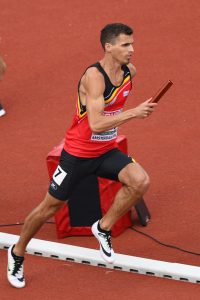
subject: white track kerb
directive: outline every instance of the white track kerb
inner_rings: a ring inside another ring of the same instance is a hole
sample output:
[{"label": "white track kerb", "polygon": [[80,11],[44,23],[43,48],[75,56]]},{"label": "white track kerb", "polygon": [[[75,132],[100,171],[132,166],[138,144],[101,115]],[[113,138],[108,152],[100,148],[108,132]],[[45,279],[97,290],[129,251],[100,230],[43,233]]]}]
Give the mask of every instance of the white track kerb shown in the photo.
[{"label": "white track kerb", "polygon": [[[74,246],[65,244],[59,243],[36,239],[32,239],[28,245],[27,249],[27,253],[29,254],[52,258],[57,259],[90,265],[99,267],[103,267],[116,270],[126,271],[127,272],[148,275],[187,282],[195,283],[200,284],[200,267],[188,265],[154,260],[120,254],[116,254],[116,259],[114,264],[109,264],[103,261],[104,260],[100,257],[99,250]],[[18,240],[19,236],[5,233],[0,233],[0,249],[8,249],[9,246],[13,244]]]}]

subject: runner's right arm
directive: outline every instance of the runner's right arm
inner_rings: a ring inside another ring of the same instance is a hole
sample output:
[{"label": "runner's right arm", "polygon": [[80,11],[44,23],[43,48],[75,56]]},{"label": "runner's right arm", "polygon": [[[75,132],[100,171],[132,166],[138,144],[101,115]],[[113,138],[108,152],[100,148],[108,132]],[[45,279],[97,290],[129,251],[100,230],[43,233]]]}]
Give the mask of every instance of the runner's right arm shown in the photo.
[{"label": "runner's right arm", "polygon": [[156,105],[155,103],[149,103],[150,99],[144,102],[135,108],[126,110],[116,115],[110,116],[106,116],[103,114],[104,110],[104,99],[103,95],[105,87],[104,79],[103,77],[96,68],[89,68],[86,73],[85,76],[86,101],[87,112],[90,129],[94,132],[103,132],[118,126],[134,118],[145,118],[149,116],[153,112]]}]

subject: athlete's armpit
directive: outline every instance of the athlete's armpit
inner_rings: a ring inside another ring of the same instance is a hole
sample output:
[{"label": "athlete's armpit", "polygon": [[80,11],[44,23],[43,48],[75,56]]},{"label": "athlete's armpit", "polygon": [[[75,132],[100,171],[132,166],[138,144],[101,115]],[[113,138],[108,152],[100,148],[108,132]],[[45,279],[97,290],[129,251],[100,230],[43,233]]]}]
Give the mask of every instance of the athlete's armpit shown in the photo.
[{"label": "athlete's armpit", "polygon": [[96,132],[99,130],[96,128],[96,124],[98,124],[99,120],[99,118],[102,118],[105,104],[104,101],[103,92],[104,94],[105,86],[104,79],[101,73],[95,68],[91,68],[87,70],[85,78],[84,86],[86,90],[86,104],[88,119],[89,125],[92,131]]}]

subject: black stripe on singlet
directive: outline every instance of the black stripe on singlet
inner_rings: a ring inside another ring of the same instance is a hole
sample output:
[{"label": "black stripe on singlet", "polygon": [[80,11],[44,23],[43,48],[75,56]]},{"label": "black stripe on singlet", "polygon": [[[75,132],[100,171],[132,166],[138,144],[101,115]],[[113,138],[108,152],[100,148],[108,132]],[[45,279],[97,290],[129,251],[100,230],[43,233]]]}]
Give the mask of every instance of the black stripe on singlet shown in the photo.
[{"label": "black stripe on singlet", "polygon": [[125,78],[130,75],[131,76],[130,70],[129,69],[126,65],[122,65],[121,69],[124,71],[123,79],[120,85],[118,86],[113,85],[109,77],[101,65],[100,62],[96,62],[96,63],[89,66],[85,71],[81,77],[78,84],[79,106],[80,104],[80,115],[83,115],[86,111],[86,106],[81,103],[80,95],[79,91],[81,80],[84,75],[88,69],[92,67],[96,67],[103,76],[104,78],[105,84],[104,99],[107,100],[115,90],[121,86]]},{"label": "black stripe on singlet", "polygon": [[102,74],[104,76],[105,84],[104,99],[107,100],[111,95],[114,91],[115,89],[119,88],[122,84],[124,80],[127,76],[131,75],[130,72],[129,68],[125,65],[122,65],[121,69],[125,72],[124,73],[123,78],[121,84],[117,86],[113,85],[109,77],[99,62],[98,62],[94,64],[90,67],[96,67]]}]

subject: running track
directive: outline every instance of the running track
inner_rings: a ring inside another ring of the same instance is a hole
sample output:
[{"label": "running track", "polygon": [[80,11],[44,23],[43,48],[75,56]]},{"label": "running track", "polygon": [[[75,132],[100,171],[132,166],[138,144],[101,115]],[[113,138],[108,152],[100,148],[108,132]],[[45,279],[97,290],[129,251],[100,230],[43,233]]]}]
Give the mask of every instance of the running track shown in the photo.
[{"label": "running track", "polygon": [[[140,162],[150,175],[152,183],[146,199],[152,215],[151,224],[146,228],[139,228],[163,241],[193,251],[200,252],[199,225],[199,176],[200,170],[199,155],[200,151],[199,102],[199,21],[200,7],[198,1],[173,0],[109,1],[47,0],[33,1],[17,0],[0,0],[0,52],[6,60],[8,67],[7,73],[1,85],[1,98],[8,114],[0,120],[0,154],[0,196],[1,200],[0,223],[11,223],[24,220],[26,214],[42,200],[48,185],[48,177],[45,160],[47,152],[63,138],[66,129],[70,123],[74,110],[77,82],[85,67],[101,58],[102,52],[99,42],[99,31],[107,23],[119,21],[127,23],[135,28],[135,52],[133,60],[138,72],[134,86],[134,91],[129,99],[127,107],[132,107],[151,96],[158,87],[167,79],[171,79],[175,84],[160,104],[155,114],[147,120],[138,120],[123,126],[120,132],[128,137],[130,153]],[[10,287],[6,279],[6,251],[1,251],[0,277],[1,299],[84,299],[150,299],[200,299],[200,287],[193,284],[97,268],[37,257],[27,256],[26,265],[27,288],[19,290]],[[115,251],[125,254],[200,266],[200,258],[163,247],[129,229],[121,236],[113,240]],[[86,247],[97,248],[97,244],[93,237],[76,237],[57,240],[54,225],[45,225],[36,237]],[[19,235],[20,227],[4,227],[1,231]]]}]

